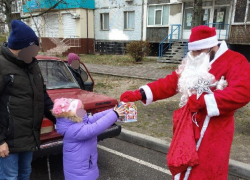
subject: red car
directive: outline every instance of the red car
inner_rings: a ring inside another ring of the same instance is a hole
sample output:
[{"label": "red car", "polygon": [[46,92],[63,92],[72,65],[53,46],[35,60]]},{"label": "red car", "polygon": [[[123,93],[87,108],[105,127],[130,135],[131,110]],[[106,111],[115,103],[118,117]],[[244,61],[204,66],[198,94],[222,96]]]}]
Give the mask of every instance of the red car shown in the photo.
[{"label": "red car", "polygon": [[[94,81],[87,69],[83,63],[79,64],[82,71],[82,77],[86,90],[81,90],[77,82],[69,69],[66,62],[56,57],[48,56],[37,56],[39,64],[47,89],[47,91],[50,96],[52,100],[63,97],[68,98],[76,98],[80,99],[83,103],[85,109],[90,116],[96,113],[113,107],[118,104],[117,100],[111,97],[93,92]],[[41,150],[34,153],[34,158],[46,156],[54,154],[62,153],[62,139],[63,137],[56,132],[56,126],[48,119],[44,118],[41,129]],[[108,138],[114,137],[119,135],[121,131],[121,126],[114,124],[108,129],[100,135],[98,137],[98,141]]]}]

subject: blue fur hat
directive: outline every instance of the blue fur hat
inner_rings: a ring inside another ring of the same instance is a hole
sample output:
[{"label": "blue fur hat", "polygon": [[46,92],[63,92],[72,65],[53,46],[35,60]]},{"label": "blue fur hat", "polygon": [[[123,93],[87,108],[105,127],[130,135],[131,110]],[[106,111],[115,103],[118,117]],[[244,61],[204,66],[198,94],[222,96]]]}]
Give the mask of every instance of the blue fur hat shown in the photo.
[{"label": "blue fur hat", "polygon": [[14,50],[19,50],[35,44],[35,45],[39,46],[38,38],[33,30],[27,25],[23,22],[19,20],[12,20],[11,23],[12,30],[8,39],[8,47]]}]

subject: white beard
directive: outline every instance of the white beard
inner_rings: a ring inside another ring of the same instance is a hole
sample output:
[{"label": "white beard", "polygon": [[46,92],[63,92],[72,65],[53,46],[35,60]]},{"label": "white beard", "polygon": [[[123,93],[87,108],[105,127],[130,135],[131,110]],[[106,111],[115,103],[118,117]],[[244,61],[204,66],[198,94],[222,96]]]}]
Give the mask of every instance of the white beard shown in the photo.
[{"label": "white beard", "polygon": [[180,76],[180,77],[178,81],[178,91],[182,94],[179,106],[182,107],[187,104],[188,99],[192,94],[196,94],[196,90],[194,90],[194,87],[196,83],[197,83],[199,78],[202,78],[209,81],[209,82],[213,82],[215,78],[213,75],[208,72],[209,71],[211,67],[209,63],[209,59],[210,59],[209,55],[205,53],[201,53],[201,54],[195,57],[192,56],[191,52],[188,52],[187,56],[183,59],[182,63],[176,71]]}]

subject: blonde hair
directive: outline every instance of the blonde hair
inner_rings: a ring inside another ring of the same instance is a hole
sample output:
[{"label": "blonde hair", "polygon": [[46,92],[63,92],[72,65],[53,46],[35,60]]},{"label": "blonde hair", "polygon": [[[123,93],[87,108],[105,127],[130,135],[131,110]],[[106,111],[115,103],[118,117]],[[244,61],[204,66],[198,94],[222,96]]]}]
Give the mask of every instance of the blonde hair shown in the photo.
[{"label": "blonde hair", "polygon": [[54,114],[52,110],[52,114],[57,118],[65,118],[69,119],[73,122],[79,123],[82,122],[83,118],[79,117],[74,113],[70,112],[63,112],[59,114]]}]

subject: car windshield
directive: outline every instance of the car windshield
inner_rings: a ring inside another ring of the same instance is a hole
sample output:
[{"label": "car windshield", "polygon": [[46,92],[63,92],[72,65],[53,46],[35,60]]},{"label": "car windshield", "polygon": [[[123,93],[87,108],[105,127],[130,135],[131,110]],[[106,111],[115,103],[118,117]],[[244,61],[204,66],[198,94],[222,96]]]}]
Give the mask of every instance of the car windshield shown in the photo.
[{"label": "car windshield", "polygon": [[79,88],[79,86],[73,76],[65,63],[61,61],[53,60],[39,60],[38,63],[42,73],[44,80],[47,89],[52,89],[71,88]]}]

